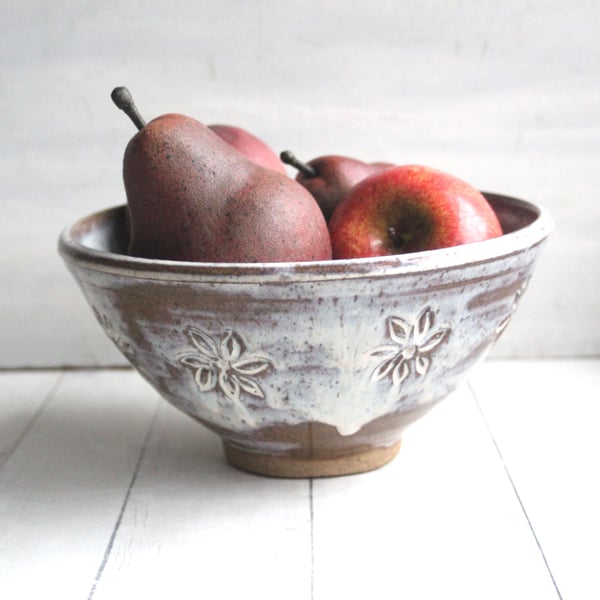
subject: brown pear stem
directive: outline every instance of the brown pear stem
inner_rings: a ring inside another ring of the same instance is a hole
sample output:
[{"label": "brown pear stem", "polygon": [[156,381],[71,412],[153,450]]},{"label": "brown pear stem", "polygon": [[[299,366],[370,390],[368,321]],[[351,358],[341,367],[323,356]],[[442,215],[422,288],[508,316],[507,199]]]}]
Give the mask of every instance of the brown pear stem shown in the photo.
[{"label": "brown pear stem", "polygon": [[132,121],[139,131],[146,125],[146,122],[141,115],[135,104],[131,94],[127,88],[122,86],[114,88],[111,94],[111,98],[117,107],[125,112]]},{"label": "brown pear stem", "polygon": [[315,169],[311,166],[298,159],[291,151],[287,150],[280,153],[280,158],[282,162],[291,166],[297,169],[303,174],[307,177],[316,177],[317,173]]}]

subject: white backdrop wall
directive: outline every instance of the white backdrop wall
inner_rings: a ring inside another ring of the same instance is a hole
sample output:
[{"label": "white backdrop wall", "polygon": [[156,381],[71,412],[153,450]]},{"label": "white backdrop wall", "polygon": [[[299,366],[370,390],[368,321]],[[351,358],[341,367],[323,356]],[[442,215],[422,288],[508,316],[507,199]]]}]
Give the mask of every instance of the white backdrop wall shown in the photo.
[{"label": "white backdrop wall", "polygon": [[369,160],[422,163],[444,169],[484,189],[530,199],[549,208],[557,225],[514,321],[494,351],[495,356],[549,356],[600,354],[600,238],[600,36],[600,3],[595,1],[449,0],[317,0],[293,1],[174,0],[168,3],[80,1],[3,0],[0,11],[0,182],[3,208],[0,223],[0,332],[0,368],[111,365],[125,363],[100,329],[57,254],[55,241],[61,229],[82,215],[124,201],[120,170],[123,149],[134,132],[130,122],[112,104],[108,96],[115,85],[128,85],[147,119],[164,112],[184,112],[207,123],[226,122],[250,129],[279,151],[290,148],[306,160],[320,154],[339,153]]}]

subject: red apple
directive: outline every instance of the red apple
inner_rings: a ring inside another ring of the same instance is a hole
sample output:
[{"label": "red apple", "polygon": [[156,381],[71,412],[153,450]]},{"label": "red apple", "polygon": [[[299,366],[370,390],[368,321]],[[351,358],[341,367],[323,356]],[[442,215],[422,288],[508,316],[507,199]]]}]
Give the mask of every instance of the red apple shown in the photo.
[{"label": "red apple", "polygon": [[215,124],[208,126],[211,130],[254,163],[281,173],[286,174],[285,167],[277,155],[267,144],[251,133],[239,127],[235,126],[219,124]]},{"label": "red apple", "polygon": [[291,151],[285,151],[280,154],[281,161],[298,169],[296,180],[308,190],[317,201],[326,219],[329,219],[333,211],[341,199],[346,196],[353,186],[370,175],[393,166],[392,164],[380,162],[374,163],[368,163],[349,157],[337,155],[326,155],[315,158],[306,163],[302,162]]},{"label": "red apple", "polygon": [[443,248],[489,239],[502,235],[501,226],[493,210],[483,195],[469,184],[451,175],[426,166],[408,165],[392,168],[372,175],[357,184],[335,209],[328,224],[333,248],[333,257],[339,259],[380,256]]}]

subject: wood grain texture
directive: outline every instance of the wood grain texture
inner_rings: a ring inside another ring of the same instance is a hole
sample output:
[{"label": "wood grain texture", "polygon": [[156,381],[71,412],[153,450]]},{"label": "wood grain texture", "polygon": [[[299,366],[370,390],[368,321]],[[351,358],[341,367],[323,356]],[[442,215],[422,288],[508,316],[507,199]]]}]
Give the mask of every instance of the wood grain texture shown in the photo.
[{"label": "wood grain texture", "polygon": [[[283,480],[252,476],[227,466],[218,438],[159,399],[136,373],[126,370],[0,374],[0,410],[10,418],[0,421],[0,442],[12,436],[10,455],[0,465],[0,596],[17,600],[41,597],[87,600],[178,597],[304,599],[387,597],[430,598],[434,597],[544,599],[596,597],[595,567],[599,559],[595,542],[598,535],[596,468],[598,445],[595,432],[599,361],[500,361],[484,362],[465,386],[406,432],[400,454],[392,463],[372,473],[320,480]],[[573,411],[563,411],[566,397]]]},{"label": "wood grain texture", "polygon": [[[17,599],[50,596],[78,599],[86,598],[102,559],[138,461],[157,401],[145,382],[128,371],[117,371],[110,374],[88,372],[67,374],[57,388],[49,381],[45,393],[39,394],[39,381],[29,374],[4,374],[0,377],[31,402],[38,398],[50,397],[0,471],[0,595]],[[3,388],[0,406],[10,409],[18,400],[18,395],[6,396]]]},{"label": "wood grain texture", "polygon": [[393,591],[400,597],[423,599],[447,597],[504,599],[511,598],[526,600],[530,598],[557,599],[557,593],[524,513],[519,504],[472,397],[466,388],[462,389],[405,433],[403,447],[397,459],[383,470],[347,481],[336,479],[315,481],[315,573],[314,586],[316,599],[338,597],[385,597]]},{"label": "wood grain texture", "polygon": [[472,376],[472,387],[502,458],[529,518],[563,598],[594,598],[600,596],[600,584],[596,575],[600,552],[597,541],[600,535],[598,458],[600,454],[600,440],[598,436],[600,373],[600,364],[597,360],[577,361],[512,362],[485,364]]}]

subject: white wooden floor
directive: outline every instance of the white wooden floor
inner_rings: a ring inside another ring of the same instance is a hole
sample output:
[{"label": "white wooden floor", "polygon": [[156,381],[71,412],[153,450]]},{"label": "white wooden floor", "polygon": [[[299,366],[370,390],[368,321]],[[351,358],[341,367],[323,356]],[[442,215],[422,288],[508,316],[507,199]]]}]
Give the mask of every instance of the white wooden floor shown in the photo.
[{"label": "white wooden floor", "polygon": [[323,600],[366,599],[600,599],[600,482],[600,360],[540,361],[489,361],[478,367],[466,385],[406,433],[400,454],[392,464],[370,474],[319,480],[276,480],[246,474],[226,466],[218,438],[162,401],[137,374],[128,370],[10,372],[0,373],[0,599],[52,598],[85,600],[170,598]]}]

